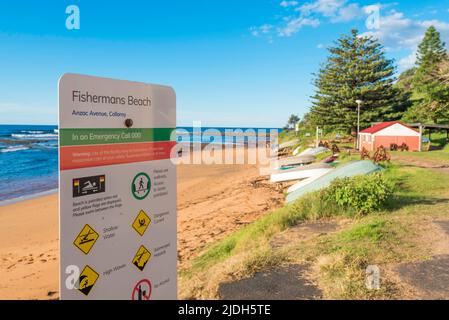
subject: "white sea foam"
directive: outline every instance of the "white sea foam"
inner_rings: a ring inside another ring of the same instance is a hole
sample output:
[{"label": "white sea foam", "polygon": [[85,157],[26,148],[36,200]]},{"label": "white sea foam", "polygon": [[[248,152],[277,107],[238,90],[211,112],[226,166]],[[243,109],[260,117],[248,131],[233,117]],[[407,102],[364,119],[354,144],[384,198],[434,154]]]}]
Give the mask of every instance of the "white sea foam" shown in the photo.
[{"label": "white sea foam", "polygon": [[3,153],[19,151],[27,150],[30,148],[28,147],[7,147],[9,148],[0,149],[0,152]]},{"label": "white sea foam", "polygon": [[58,137],[58,135],[53,133],[47,133],[39,134],[35,133],[37,134],[11,134],[11,137],[15,138],[24,139],[57,139]]},{"label": "white sea foam", "polygon": [[21,133],[28,134],[43,134],[46,132],[44,131],[38,130],[32,131],[34,130],[24,130],[20,131]]}]

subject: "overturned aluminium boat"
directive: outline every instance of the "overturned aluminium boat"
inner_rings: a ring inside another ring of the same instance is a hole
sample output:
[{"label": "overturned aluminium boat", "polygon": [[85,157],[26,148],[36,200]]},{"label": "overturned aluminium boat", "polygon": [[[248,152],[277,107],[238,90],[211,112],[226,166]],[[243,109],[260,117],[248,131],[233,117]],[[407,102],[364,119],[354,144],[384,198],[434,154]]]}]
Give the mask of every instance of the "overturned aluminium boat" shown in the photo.
[{"label": "overturned aluminium boat", "polygon": [[287,148],[291,148],[298,144],[300,141],[297,139],[296,139],[286,142],[283,143],[278,146],[278,148],[279,150]]},{"label": "overturned aluminium boat", "polygon": [[328,173],[329,172],[325,172],[321,174],[316,174],[316,175],[302,180],[289,187],[287,190],[287,194],[291,193],[309,184],[318,179],[324,175]]},{"label": "overturned aluminium boat", "polygon": [[273,164],[276,168],[286,167],[288,166],[303,165],[310,164],[316,161],[316,157],[312,155],[308,155],[304,156],[299,156],[284,158],[278,159],[273,161],[272,166],[273,168]]},{"label": "overturned aluminium boat", "polygon": [[287,195],[286,203],[291,203],[306,194],[312,192],[320,190],[325,188],[329,186],[333,180],[340,178],[351,177],[359,175],[364,175],[369,174],[383,170],[381,167],[368,160],[360,161],[351,162],[335,169],[313,181],[302,186],[301,186]]},{"label": "overturned aluminium boat", "polygon": [[313,165],[302,166],[294,168],[284,170],[280,169],[272,173],[270,179],[271,182],[283,182],[295,180],[299,180],[308,178],[312,177],[321,176],[327,173],[332,170],[332,166],[325,164],[311,164]]},{"label": "overturned aluminium boat", "polygon": [[315,148],[309,148],[298,154],[298,156],[304,156],[311,155],[315,156],[321,153],[327,152],[330,151],[330,150],[324,147],[319,147]]}]

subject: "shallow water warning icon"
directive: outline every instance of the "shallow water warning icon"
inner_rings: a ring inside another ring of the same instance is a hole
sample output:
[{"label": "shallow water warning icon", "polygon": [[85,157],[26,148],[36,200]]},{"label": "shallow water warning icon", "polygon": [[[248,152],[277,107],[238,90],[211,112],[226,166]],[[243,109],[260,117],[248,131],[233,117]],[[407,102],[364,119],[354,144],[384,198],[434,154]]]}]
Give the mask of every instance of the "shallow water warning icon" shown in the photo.
[{"label": "shallow water warning icon", "polygon": [[131,190],[134,197],[138,200],[142,200],[146,198],[150,192],[151,188],[151,179],[146,173],[142,172],[136,175],[133,180],[131,186]]},{"label": "shallow water warning icon", "polygon": [[141,245],[135,255],[132,261],[133,264],[141,271],[143,271],[146,265],[150,259],[151,257],[151,252],[148,250],[142,245]]},{"label": "shallow water warning icon", "polygon": [[81,273],[78,281],[77,286],[78,291],[79,291],[85,295],[88,296],[93,287],[97,281],[99,277],[99,274],[93,269],[89,266],[87,264]]},{"label": "shallow water warning icon", "polygon": [[87,255],[90,251],[99,237],[99,235],[92,227],[87,224],[86,224],[75,239],[73,243],[80,250]]},{"label": "shallow water warning icon", "polygon": [[148,227],[151,223],[151,219],[146,213],[144,210],[140,210],[140,211],[137,216],[132,225],[133,229],[141,236],[144,234]]}]

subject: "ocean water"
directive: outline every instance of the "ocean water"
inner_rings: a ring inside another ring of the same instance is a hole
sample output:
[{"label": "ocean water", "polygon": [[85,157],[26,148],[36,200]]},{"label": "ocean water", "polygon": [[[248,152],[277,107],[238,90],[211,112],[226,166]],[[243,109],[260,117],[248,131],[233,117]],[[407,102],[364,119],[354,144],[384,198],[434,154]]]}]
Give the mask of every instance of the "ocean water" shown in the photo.
[{"label": "ocean water", "polygon": [[[58,188],[58,133],[57,126],[19,125],[0,125],[0,206],[7,203],[11,200],[23,199],[30,196],[51,191]],[[251,140],[266,139],[266,137],[249,136],[244,138],[224,138],[225,130],[236,128],[201,128],[202,133],[207,132],[207,135],[194,135],[192,127],[177,127],[177,142],[187,142],[244,144]],[[238,128],[246,132],[250,128]],[[209,130],[214,129],[218,136]],[[269,135],[271,129],[265,129]],[[281,129],[274,128],[279,132]],[[257,134],[258,129],[254,128]]]},{"label": "ocean water", "polygon": [[270,140],[270,135],[272,129],[279,134],[283,129],[275,128],[259,128],[241,127],[237,128],[231,127],[200,127],[202,128],[185,127],[177,127],[177,143],[194,143],[217,144],[221,144],[244,145],[250,142],[265,141]]},{"label": "ocean water", "polygon": [[58,135],[56,126],[20,125],[0,125],[0,205],[5,200],[20,198],[52,190],[58,188]]}]

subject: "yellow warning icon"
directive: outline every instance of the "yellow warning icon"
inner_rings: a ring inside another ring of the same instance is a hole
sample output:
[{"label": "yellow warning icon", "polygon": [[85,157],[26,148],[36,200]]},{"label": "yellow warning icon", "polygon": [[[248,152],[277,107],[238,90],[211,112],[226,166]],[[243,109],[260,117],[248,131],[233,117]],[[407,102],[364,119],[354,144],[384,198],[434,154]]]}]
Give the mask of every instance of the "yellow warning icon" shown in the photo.
[{"label": "yellow warning icon", "polygon": [[132,261],[132,262],[139,270],[143,271],[148,261],[150,260],[151,256],[151,252],[148,250],[147,250],[142,244],[136,253]]},{"label": "yellow warning icon", "polygon": [[146,213],[144,210],[140,210],[140,211],[137,216],[132,225],[132,226],[137,233],[142,236],[144,234],[148,227],[151,223],[151,219]]},{"label": "yellow warning icon", "polygon": [[99,237],[99,234],[91,227],[87,224],[86,224],[76,238],[73,243],[76,247],[82,251],[83,253],[88,254],[92,248]]},{"label": "yellow warning icon", "polygon": [[99,277],[99,274],[89,266],[87,264],[81,273],[77,284],[77,289],[82,293],[87,296],[97,281]]}]

